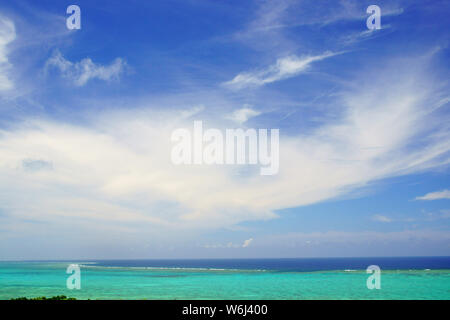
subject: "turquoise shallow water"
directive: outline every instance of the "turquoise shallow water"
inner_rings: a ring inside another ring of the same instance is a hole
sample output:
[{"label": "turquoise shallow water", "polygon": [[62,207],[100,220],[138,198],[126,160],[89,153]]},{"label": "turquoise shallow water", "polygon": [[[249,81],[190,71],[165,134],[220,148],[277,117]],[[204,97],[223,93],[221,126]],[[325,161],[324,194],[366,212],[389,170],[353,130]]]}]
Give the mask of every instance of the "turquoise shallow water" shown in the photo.
[{"label": "turquoise shallow water", "polygon": [[339,270],[303,272],[271,270],[215,270],[200,268],[108,267],[89,265],[81,265],[81,290],[70,290],[66,288],[66,269],[70,262],[0,262],[0,299],[8,299],[21,296],[29,297],[63,295],[83,299],[446,299],[450,299],[450,269],[424,270],[381,270],[381,290],[367,290],[366,280],[369,275],[363,270]]}]

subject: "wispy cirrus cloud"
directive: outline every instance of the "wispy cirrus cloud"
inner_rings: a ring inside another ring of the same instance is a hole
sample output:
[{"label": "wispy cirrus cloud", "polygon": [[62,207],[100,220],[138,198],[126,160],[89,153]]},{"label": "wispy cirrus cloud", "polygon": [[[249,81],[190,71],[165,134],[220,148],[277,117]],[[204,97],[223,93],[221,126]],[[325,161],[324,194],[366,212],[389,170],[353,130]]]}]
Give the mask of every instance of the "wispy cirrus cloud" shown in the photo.
[{"label": "wispy cirrus cloud", "polygon": [[225,86],[235,89],[242,89],[248,87],[257,87],[296,76],[303,72],[307,71],[312,63],[318,61],[331,57],[338,53],[326,52],[324,54],[313,56],[299,56],[293,55],[278,59],[275,64],[261,70],[240,73],[231,80],[224,83]]},{"label": "wispy cirrus cloud", "polygon": [[117,58],[109,65],[106,66],[94,63],[90,58],[85,58],[78,62],[71,62],[63,57],[60,51],[56,50],[50,58],[46,61],[45,70],[47,71],[52,68],[58,69],[61,73],[63,77],[69,79],[75,86],[82,86],[92,79],[98,79],[108,81],[118,79],[124,71],[126,64],[123,59]]},{"label": "wispy cirrus cloud", "polygon": [[429,200],[427,201],[435,200],[446,199],[450,199],[450,190],[445,189],[445,190],[433,192],[428,193],[423,196],[416,197],[415,200]]},{"label": "wispy cirrus cloud", "polygon": [[[259,2],[259,6],[255,13],[251,18],[246,27],[235,34],[235,38],[241,40],[247,44],[259,47],[274,49],[277,51],[291,51],[296,48],[298,49],[301,45],[292,40],[288,35],[289,29],[307,26],[312,26],[320,28],[332,25],[336,23],[350,21],[365,20],[370,15],[365,11],[370,3],[360,3],[353,1],[337,1],[332,4],[321,6],[317,6],[316,2],[312,0],[268,0]],[[385,2],[377,4],[382,7],[381,13],[383,17],[395,16],[403,14],[404,10],[399,3],[393,1]],[[352,41],[358,40],[354,37],[365,38],[369,33],[360,33],[359,37],[355,34],[351,35]]]},{"label": "wispy cirrus cloud", "polygon": [[9,74],[11,67],[8,57],[8,46],[11,42],[15,40],[16,36],[15,26],[12,21],[4,17],[0,16],[0,92],[12,89],[14,86]]},{"label": "wispy cirrus cloud", "polygon": [[373,220],[378,222],[389,223],[393,221],[392,219],[388,217],[383,215],[377,214],[372,217],[372,221]]}]

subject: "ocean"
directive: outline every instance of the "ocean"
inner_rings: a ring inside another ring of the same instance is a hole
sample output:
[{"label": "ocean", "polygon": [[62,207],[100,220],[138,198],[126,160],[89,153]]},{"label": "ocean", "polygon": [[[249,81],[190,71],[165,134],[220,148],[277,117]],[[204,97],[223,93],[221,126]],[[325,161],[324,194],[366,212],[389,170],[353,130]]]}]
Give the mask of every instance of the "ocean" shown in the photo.
[{"label": "ocean", "polygon": [[[64,295],[81,299],[259,299],[441,299],[450,300],[450,257],[376,257],[374,258],[313,258],[279,259],[209,259],[187,260],[107,260],[73,261],[26,261],[16,262],[8,261],[0,262],[0,299],[8,299],[25,296],[30,297]],[[81,276],[81,290],[69,289],[65,285],[68,277],[66,270],[70,264],[80,264]],[[366,284],[367,278],[371,275],[366,273],[366,268],[370,265],[378,265],[381,269],[380,282],[382,288],[369,290]]]}]

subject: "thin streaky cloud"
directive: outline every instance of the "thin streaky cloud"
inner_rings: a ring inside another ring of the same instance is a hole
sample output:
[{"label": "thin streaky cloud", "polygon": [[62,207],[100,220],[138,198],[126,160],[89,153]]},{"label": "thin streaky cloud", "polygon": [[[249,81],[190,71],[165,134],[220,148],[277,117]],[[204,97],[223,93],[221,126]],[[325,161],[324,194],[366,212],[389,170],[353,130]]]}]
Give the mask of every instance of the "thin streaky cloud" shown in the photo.
[{"label": "thin streaky cloud", "polygon": [[379,222],[388,223],[392,222],[393,220],[390,218],[386,216],[377,214],[372,217],[372,220]]},{"label": "thin streaky cloud", "polygon": [[426,195],[414,198],[416,199],[414,200],[429,200],[427,201],[435,200],[446,199],[450,199],[450,190],[445,189],[445,190],[427,193]]},{"label": "thin streaky cloud", "polygon": [[248,87],[257,87],[296,76],[308,70],[308,69],[313,62],[319,61],[334,56],[339,53],[325,52],[324,54],[313,56],[299,56],[293,55],[278,59],[277,59],[276,63],[264,69],[250,72],[244,72],[237,75],[231,80],[224,83],[225,86],[235,89],[242,89]]}]

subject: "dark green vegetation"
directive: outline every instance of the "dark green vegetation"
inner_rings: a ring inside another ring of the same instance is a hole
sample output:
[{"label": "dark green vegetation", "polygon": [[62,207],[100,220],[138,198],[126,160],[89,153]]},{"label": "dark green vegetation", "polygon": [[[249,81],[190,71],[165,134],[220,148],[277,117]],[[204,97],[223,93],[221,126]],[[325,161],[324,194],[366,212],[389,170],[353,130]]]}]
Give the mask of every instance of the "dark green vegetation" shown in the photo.
[{"label": "dark green vegetation", "polygon": [[66,297],[68,296],[62,295],[58,295],[60,296],[56,296],[50,297],[48,298],[44,296],[40,297],[29,298],[25,297],[12,298],[11,300],[76,300],[76,298]]}]

